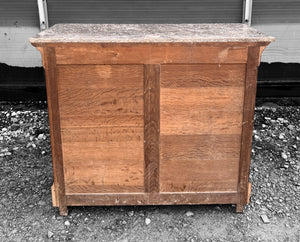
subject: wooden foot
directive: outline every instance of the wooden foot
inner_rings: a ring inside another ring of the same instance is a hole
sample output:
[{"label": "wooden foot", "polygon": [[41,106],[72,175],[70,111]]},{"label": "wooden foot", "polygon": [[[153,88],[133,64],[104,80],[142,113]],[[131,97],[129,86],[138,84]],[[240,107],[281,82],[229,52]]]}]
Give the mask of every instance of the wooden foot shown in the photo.
[{"label": "wooden foot", "polygon": [[239,213],[243,213],[244,207],[244,205],[240,204],[236,204],[236,212]]},{"label": "wooden foot", "polygon": [[67,216],[68,214],[67,206],[59,206],[59,214],[62,216]]},{"label": "wooden foot", "polygon": [[248,189],[247,200],[247,204],[251,203],[250,202],[251,190],[251,184],[249,181],[248,185]]}]

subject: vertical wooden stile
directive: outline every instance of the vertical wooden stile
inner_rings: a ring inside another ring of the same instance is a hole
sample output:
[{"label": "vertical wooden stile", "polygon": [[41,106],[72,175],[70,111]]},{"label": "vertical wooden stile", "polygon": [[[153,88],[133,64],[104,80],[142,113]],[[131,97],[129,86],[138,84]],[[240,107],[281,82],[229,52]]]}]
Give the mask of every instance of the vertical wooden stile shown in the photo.
[{"label": "vertical wooden stile", "polygon": [[144,163],[144,188],[145,192],[150,194],[159,193],[159,153],[160,113],[160,64],[145,64],[144,67]]},{"label": "vertical wooden stile", "polygon": [[55,48],[44,47],[42,52],[43,58],[43,65],[45,69],[46,76],[47,98],[48,102],[49,118],[51,141],[51,145],[53,164],[53,170],[54,178],[55,190],[58,196],[59,209],[60,215],[66,216],[68,212],[67,211],[64,176],[63,161],[62,152],[62,148],[60,128],[60,114],[59,110],[58,89],[56,67],[56,61]]},{"label": "vertical wooden stile", "polygon": [[254,116],[255,102],[256,97],[257,75],[257,69],[259,64],[260,46],[248,47],[248,60],[246,70],[244,97],[243,120],[242,124],[241,147],[240,159],[239,168],[239,178],[238,189],[240,200],[236,205],[236,212],[243,212],[244,205],[247,203],[249,184],[248,186],[249,177],[249,173],[251,157],[252,141],[252,136]]}]

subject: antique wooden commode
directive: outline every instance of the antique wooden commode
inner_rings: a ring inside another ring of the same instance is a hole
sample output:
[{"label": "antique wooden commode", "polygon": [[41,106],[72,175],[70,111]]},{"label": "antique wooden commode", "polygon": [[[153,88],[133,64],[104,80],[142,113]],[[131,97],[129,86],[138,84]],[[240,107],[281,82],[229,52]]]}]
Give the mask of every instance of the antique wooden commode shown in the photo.
[{"label": "antique wooden commode", "polygon": [[274,39],[242,24],[141,24],[133,25],[101,24],[97,25],[85,24],[58,24],[30,39],[31,43],[38,48],[42,55],[46,76],[54,176],[54,184],[52,188],[53,205],[58,206],[61,215],[67,215],[67,206],[90,205],[137,205],[172,204],[236,204],[236,210],[241,213],[248,198],[249,189],[248,185],[254,110],[256,90],[257,70],[263,49]]}]

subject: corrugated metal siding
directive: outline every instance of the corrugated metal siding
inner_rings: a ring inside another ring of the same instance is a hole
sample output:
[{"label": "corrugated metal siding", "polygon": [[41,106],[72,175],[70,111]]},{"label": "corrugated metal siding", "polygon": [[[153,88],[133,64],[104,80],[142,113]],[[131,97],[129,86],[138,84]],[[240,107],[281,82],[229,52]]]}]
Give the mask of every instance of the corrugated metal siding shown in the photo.
[{"label": "corrugated metal siding", "polygon": [[255,24],[279,23],[300,23],[300,0],[254,0],[253,5],[252,12],[253,10],[252,19],[252,23]]},{"label": "corrugated metal siding", "polygon": [[57,23],[210,23],[233,22],[241,22],[242,16],[242,0],[229,0],[225,1],[221,0],[201,0],[188,0],[184,1],[174,0],[111,0],[104,0],[100,1],[94,0],[48,0],[48,13],[50,26]]}]

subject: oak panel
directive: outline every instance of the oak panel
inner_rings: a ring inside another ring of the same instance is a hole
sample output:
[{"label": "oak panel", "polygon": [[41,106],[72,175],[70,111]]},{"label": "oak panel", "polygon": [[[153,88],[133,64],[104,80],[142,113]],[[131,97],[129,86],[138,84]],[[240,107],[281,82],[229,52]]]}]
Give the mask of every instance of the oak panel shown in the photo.
[{"label": "oak panel", "polygon": [[172,105],[166,106],[165,105],[161,107],[161,135],[179,135],[206,134],[240,134],[242,127],[242,111],[217,111],[213,110],[203,111],[180,105],[176,107],[176,105]]},{"label": "oak panel", "polygon": [[160,189],[161,192],[186,192],[209,191],[237,191],[237,187],[238,177],[237,173],[239,160],[237,159],[225,160],[206,160],[199,158],[200,159],[186,160],[171,160],[167,162],[161,162],[161,166]]},{"label": "oak panel", "polygon": [[88,116],[74,113],[74,114],[67,115],[63,115],[61,118],[61,127],[65,128],[80,127],[84,128],[91,127],[103,127],[120,126],[143,127],[144,125],[144,115],[125,114],[115,115],[105,115],[105,116],[92,113]]},{"label": "oak panel", "polygon": [[117,87],[111,88],[95,89],[90,87],[82,88],[77,87],[69,88],[65,88],[64,86],[60,86],[59,92],[60,104],[60,110],[62,114],[62,118],[67,115],[79,113],[81,115],[85,115],[89,116],[90,114],[105,115],[109,115],[132,114],[138,115],[143,114],[143,93],[142,88],[131,88],[126,89]]},{"label": "oak panel", "polygon": [[180,88],[176,89],[172,88],[161,88],[160,93],[162,94],[160,95],[161,109],[163,109],[165,105],[171,107],[171,106],[180,108],[184,106],[186,108],[204,111],[216,110],[220,111],[225,110],[239,111],[242,110],[243,104],[243,87],[203,87],[201,88]]},{"label": "oak panel", "polygon": [[160,153],[161,163],[166,162],[172,160],[189,160],[193,159],[216,160],[220,160],[235,159],[239,160],[241,135],[237,134],[228,135],[224,134],[225,135],[161,135],[160,140]]},{"label": "oak panel", "polygon": [[144,131],[143,127],[137,127],[115,126],[108,126],[106,127],[75,127],[63,128],[61,129],[62,135],[62,140],[64,144],[68,143],[83,142],[83,143],[88,142],[133,142],[131,141],[143,143],[143,131]]},{"label": "oak panel", "polygon": [[161,70],[161,88],[183,88],[190,87],[188,88],[211,87],[225,87],[229,86],[242,87],[244,86],[246,64],[204,64],[175,65],[169,64],[167,65],[162,65]]},{"label": "oak panel", "polygon": [[84,88],[88,87],[93,89],[97,89],[119,87],[138,87],[143,88],[143,65],[58,65],[58,69],[57,74],[59,82],[61,89],[70,88]]},{"label": "oak panel", "polygon": [[132,161],[126,164],[110,162],[103,162],[99,164],[87,165],[83,164],[77,165],[68,164],[68,165],[65,169],[66,191],[68,193],[85,193],[94,192],[92,193],[100,192],[105,193],[109,192],[112,193],[137,192],[142,192],[144,184],[143,183],[143,167],[141,167],[139,161],[135,162]]},{"label": "oak panel", "polygon": [[224,44],[219,46],[213,44],[209,45],[205,44],[185,44],[181,43],[173,44],[159,44],[73,44],[69,45],[65,44],[55,48],[57,61],[58,64],[149,64],[172,63],[247,63],[247,47],[240,45],[241,46],[228,45]]}]

